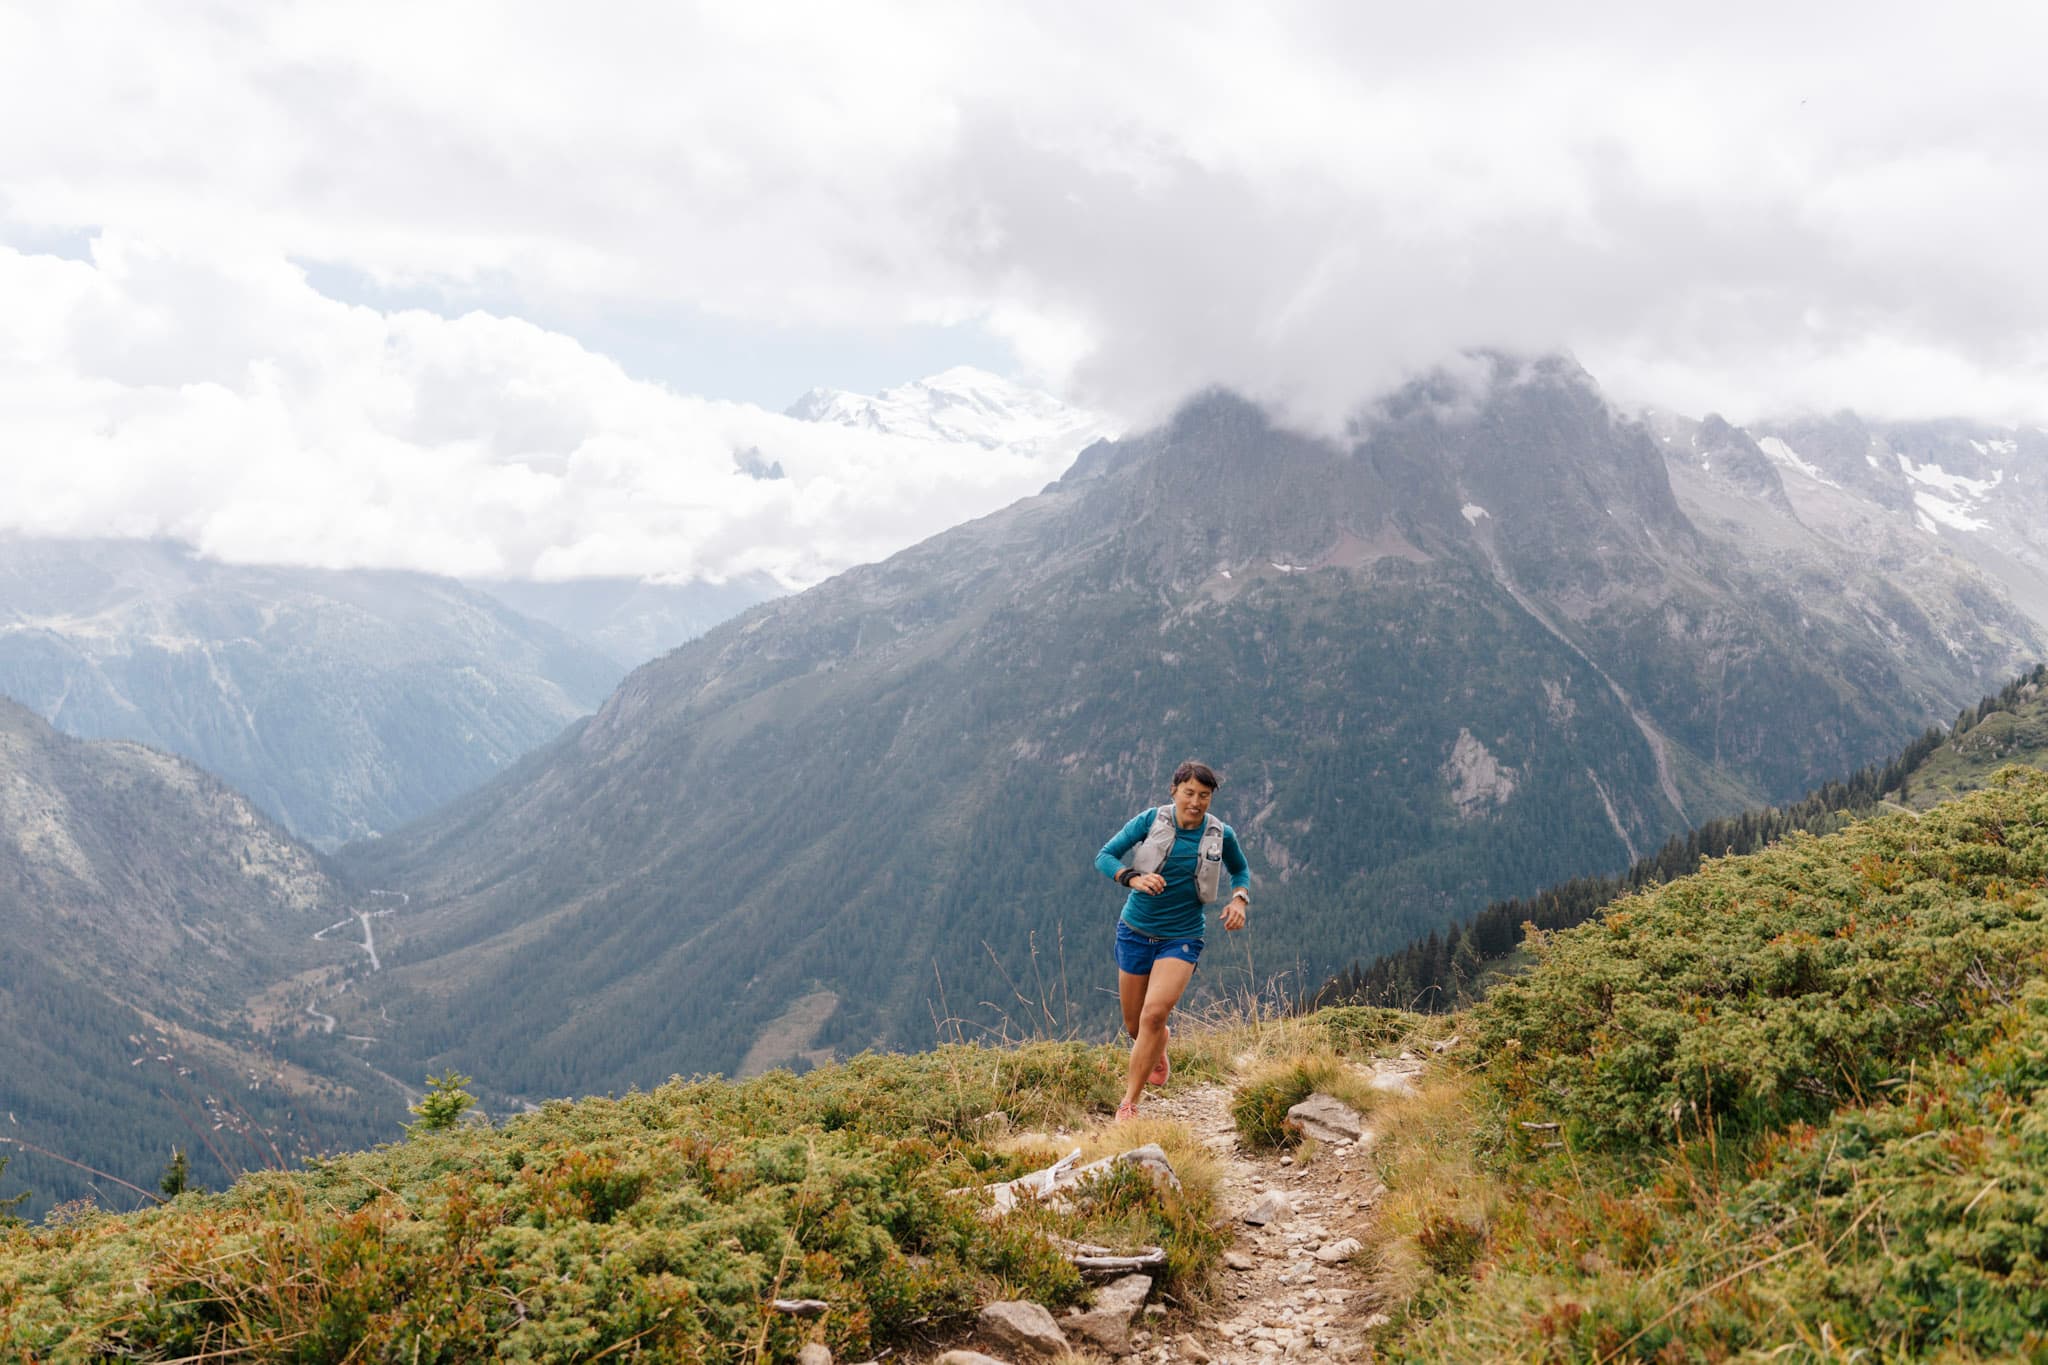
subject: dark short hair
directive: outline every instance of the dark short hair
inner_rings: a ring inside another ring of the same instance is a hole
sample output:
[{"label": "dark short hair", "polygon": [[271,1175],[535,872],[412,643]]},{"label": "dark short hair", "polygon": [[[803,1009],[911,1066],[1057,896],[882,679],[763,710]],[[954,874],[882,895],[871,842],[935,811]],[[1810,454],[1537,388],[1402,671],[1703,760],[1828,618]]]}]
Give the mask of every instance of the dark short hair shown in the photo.
[{"label": "dark short hair", "polygon": [[1176,788],[1191,779],[1213,791],[1220,787],[1220,781],[1213,769],[1204,763],[1191,760],[1182,763],[1174,770],[1171,786]]}]

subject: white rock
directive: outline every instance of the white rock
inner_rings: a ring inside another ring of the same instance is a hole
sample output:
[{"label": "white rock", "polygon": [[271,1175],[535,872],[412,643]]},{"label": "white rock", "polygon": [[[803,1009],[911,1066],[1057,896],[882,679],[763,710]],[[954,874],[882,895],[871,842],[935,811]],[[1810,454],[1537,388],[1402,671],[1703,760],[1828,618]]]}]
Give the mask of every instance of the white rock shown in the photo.
[{"label": "white rock", "polygon": [[1251,1270],[1255,1264],[1252,1258],[1237,1250],[1227,1250],[1223,1257],[1225,1263],[1229,1268],[1242,1271]]},{"label": "white rock", "polygon": [[1307,1136],[1326,1142],[1356,1140],[1364,1130],[1363,1118],[1353,1109],[1333,1096],[1317,1091],[1288,1110],[1288,1119],[1298,1125]]},{"label": "white rock", "polygon": [[798,1354],[797,1365],[833,1365],[833,1359],[830,1349],[821,1343],[814,1342],[806,1344]]},{"label": "white rock", "polygon": [[1041,1305],[1026,1301],[1006,1301],[987,1305],[980,1312],[980,1326],[990,1335],[1007,1346],[1051,1357],[1068,1348],[1066,1336],[1047,1310]]},{"label": "white rock", "polygon": [[976,1351],[965,1349],[953,1349],[945,1352],[934,1361],[934,1365],[1009,1365],[1006,1361]]},{"label": "white rock", "polygon": [[1338,1264],[1350,1259],[1363,1249],[1361,1244],[1357,1239],[1348,1237],[1326,1245],[1314,1253],[1317,1260],[1327,1264]]},{"label": "white rock", "polygon": [[1242,1215],[1245,1221],[1257,1226],[1283,1223],[1291,1219],[1295,1211],[1293,1204],[1283,1192],[1267,1191]]},{"label": "white rock", "polygon": [[1154,1283],[1150,1276],[1135,1274],[1117,1279],[1097,1290],[1094,1305],[1087,1313],[1068,1319],[1066,1330],[1113,1354],[1128,1354],[1132,1348],[1131,1323],[1143,1307]]}]

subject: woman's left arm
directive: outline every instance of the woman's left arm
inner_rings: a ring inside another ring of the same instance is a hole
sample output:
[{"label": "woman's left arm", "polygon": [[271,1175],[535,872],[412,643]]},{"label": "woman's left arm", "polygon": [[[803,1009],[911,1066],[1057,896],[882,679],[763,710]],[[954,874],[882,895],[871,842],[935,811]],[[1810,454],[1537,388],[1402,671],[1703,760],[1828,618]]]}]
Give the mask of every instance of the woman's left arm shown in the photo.
[{"label": "woman's left arm", "polygon": [[1233,896],[1226,903],[1222,913],[1222,922],[1227,931],[1235,931],[1243,927],[1250,902],[1249,888],[1250,878],[1249,867],[1232,828],[1226,824],[1222,852],[1224,868],[1231,874]]}]

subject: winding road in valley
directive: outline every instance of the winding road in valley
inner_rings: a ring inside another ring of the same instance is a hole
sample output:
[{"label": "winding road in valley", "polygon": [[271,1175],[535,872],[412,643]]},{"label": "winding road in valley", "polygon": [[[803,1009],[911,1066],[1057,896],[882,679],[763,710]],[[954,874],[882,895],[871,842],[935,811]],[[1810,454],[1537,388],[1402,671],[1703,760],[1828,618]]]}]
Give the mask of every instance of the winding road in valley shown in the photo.
[{"label": "winding road in valley", "polygon": [[[348,917],[315,932],[312,936],[316,942],[324,942],[330,934],[354,924],[361,924],[362,940],[357,944],[367,955],[371,972],[381,971],[381,960],[376,950],[372,921],[376,918],[394,914],[410,905],[409,893],[380,890],[373,890],[367,893],[371,897],[395,898],[399,904],[376,910],[358,910]],[[306,1006],[306,1013],[318,1020],[323,1033],[332,1034],[338,1025],[336,1017],[320,1008],[321,1001],[316,1001]],[[345,979],[340,990],[345,991],[349,982]]]}]

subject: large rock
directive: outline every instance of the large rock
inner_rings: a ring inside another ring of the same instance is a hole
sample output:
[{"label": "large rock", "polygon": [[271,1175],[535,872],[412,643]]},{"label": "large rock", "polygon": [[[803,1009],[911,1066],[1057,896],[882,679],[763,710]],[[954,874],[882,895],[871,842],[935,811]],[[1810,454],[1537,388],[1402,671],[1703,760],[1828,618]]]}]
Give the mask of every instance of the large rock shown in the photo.
[{"label": "large rock", "polygon": [[1113,1160],[1116,1165],[1134,1167],[1142,1171],[1161,1189],[1179,1190],[1181,1186],[1176,1173],[1162,1148],[1156,1144],[1148,1144],[1119,1154]]},{"label": "large rock", "polygon": [[1292,1203],[1284,1193],[1274,1190],[1261,1195],[1243,1214],[1244,1221],[1259,1227],[1272,1223],[1284,1223],[1293,1217],[1295,1211]]},{"label": "large rock", "polygon": [[1325,1264],[1338,1264],[1349,1260],[1362,1250],[1362,1244],[1355,1238],[1347,1237],[1325,1245],[1313,1253],[1316,1260]]},{"label": "large rock", "polygon": [[1113,1354],[1128,1354],[1132,1349],[1130,1335],[1132,1323],[1142,1310],[1153,1285],[1152,1277],[1133,1274],[1113,1281],[1097,1291],[1094,1307],[1089,1311],[1068,1319],[1065,1324],[1067,1331]]},{"label": "large rock", "polygon": [[1066,1335],[1043,1306],[1027,1301],[1004,1301],[987,1305],[981,1310],[980,1325],[985,1332],[1006,1346],[1049,1358],[1068,1348]]},{"label": "large rock", "polygon": [[1306,1136],[1327,1142],[1356,1142],[1365,1132],[1363,1118],[1354,1109],[1332,1096],[1322,1092],[1316,1092],[1289,1109],[1287,1117],[1301,1128]]},{"label": "large rock", "polygon": [[805,1345],[798,1355],[796,1365],[833,1365],[833,1357],[829,1348],[821,1343],[813,1342]]}]

